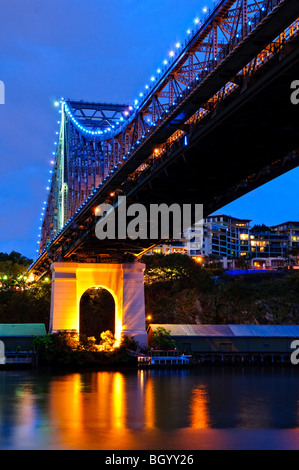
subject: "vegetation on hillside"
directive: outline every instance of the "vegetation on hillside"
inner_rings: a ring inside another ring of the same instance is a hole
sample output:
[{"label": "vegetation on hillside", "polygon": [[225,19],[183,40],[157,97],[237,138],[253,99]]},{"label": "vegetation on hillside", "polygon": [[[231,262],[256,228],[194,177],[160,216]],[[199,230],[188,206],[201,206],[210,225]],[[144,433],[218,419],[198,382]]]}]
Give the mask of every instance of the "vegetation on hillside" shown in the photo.
[{"label": "vegetation on hillside", "polygon": [[[176,323],[208,323],[212,324],[239,323],[282,324],[299,324],[299,273],[291,270],[284,273],[238,276],[227,276],[223,271],[206,267],[185,255],[175,254],[166,256],[165,255],[144,256],[142,260],[146,265],[145,284],[146,316],[151,316],[151,322],[159,324]],[[0,323],[44,323],[48,330],[49,322],[51,287],[50,279],[28,285],[26,278],[26,266],[22,264],[26,259],[18,254],[12,253],[12,257],[18,262],[13,262],[9,255],[0,254]],[[81,301],[80,329],[87,338],[93,336],[98,344],[101,340],[101,332],[114,330],[114,301],[110,293],[103,289],[94,289],[85,294]]]},{"label": "vegetation on hillside", "polygon": [[164,256],[159,255],[142,259],[147,264],[145,293],[146,297],[146,314],[151,316],[152,322],[157,324],[170,323],[235,324],[239,323],[264,324],[299,324],[299,272],[290,270],[280,273],[252,274],[241,276],[230,276],[218,270],[217,271],[204,267],[185,255],[174,255]]}]

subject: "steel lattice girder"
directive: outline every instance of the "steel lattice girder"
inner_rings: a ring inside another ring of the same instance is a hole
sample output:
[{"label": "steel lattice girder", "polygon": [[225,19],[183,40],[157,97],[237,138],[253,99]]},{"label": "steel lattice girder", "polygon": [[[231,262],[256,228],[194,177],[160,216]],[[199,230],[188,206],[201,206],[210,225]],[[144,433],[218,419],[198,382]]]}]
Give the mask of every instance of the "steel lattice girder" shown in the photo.
[{"label": "steel lattice girder", "polygon": [[[238,86],[249,72],[254,70],[257,63],[272,53],[273,44],[277,42],[276,35],[280,33],[294,20],[294,8],[287,10],[290,0],[257,1],[247,0],[227,1],[219,2],[204,22],[190,36],[177,54],[173,62],[162,71],[160,77],[150,88],[148,95],[141,100],[128,120],[126,126],[107,135],[92,137],[83,135],[65,115],[67,163],[61,158],[67,168],[68,176],[68,217],[73,216],[78,210],[94,188],[114,170],[143,145],[144,149],[142,159],[131,165],[133,171],[138,177],[156,157],[156,149],[159,156],[169,146],[188,131],[189,126],[196,123],[216,106],[224,97]],[[102,126],[105,130],[118,122],[119,114],[127,112],[129,106],[117,105],[108,105],[78,102],[68,102],[77,120],[84,126],[96,129]],[[57,186],[61,169],[59,165],[54,174],[44,222],[41,246],[42,252],[61,226],[54,230],[57,199]],[[273,10],[284,7],[281,24],[271,24],[272,30],[263,35],[260,26],[266,22]],[[225,79],[225,63],[229,60],[234,64],[230,75]],[[247,41],[255,35],[258,39],[253,44]],[[152,143],[146,146],[142,144],[151,139]],[[108,111],[112,113],[110,122],[107,115]],[[208,80],[216,83],[208,87]],[[197,93],[200,88],[207,91]],[[285,11],[290,11],[289,17]]]}]

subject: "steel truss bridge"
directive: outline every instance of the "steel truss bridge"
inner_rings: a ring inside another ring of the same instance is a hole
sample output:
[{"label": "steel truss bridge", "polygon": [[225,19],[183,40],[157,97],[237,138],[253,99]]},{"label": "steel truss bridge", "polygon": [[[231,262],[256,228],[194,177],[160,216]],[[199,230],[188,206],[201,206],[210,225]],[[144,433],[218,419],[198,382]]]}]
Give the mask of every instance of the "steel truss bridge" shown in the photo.
[{"label": "steel truss bridge", "polygon": [[95,225],[99,221],[94,209],[105,201],[115,205],[119,195],[126,196],[128,203],[138,202],[147,206],[152,203],[203,204],[205,217],[236,199],[299,165],[299,108],[291,104],[291,82],[299,78],[299,0],[219,0],[188,35],[184,43],[178,45],[134,103],[121,105],[61,100],[61,119],[51,185],[42,226],[39,255],[29,270],[37,276],[44,276],[53,261],[123,262],[139,255],[160,240],[147,240],[99,241],[95,236]]}]

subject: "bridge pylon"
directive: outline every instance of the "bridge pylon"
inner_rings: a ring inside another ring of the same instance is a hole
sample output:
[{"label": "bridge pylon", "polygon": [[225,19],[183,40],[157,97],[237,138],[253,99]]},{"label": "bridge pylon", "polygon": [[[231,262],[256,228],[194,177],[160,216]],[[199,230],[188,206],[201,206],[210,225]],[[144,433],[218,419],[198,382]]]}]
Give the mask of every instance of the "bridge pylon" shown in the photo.
[{"label": "bridge pylon", "polygon": [[147,346],[147,338],[145,322],[144,277],[145,265],[139,262],[120,264],[75,263],[65,262],[56,262],[51,265],[52,277],[50,327],[49,331],[51,334],[59,331],[80,332],[80,301],[84,292],[91,288],[100,287],[107,289],[113,296],[115,304],[115,330],[114,335],[118,343],[124,335],[133,338],[141,346]]}]

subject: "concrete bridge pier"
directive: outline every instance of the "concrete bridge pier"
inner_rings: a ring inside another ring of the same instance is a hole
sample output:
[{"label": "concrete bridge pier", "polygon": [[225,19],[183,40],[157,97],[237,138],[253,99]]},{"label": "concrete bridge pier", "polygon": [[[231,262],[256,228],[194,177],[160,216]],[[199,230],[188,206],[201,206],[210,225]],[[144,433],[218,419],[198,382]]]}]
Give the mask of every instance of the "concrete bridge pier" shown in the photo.
[{"label": "concrete bridge pier", "polygon": [[145,265],[137,262],[126,264],[99,264],[58,262],[51,265],[52,281],[50,327],[49,332],[53,333],[61,330],[80,332],[80,301],[83,294],[90,288],[101,287],[107,289],[113,296],[115,303],[115,337],[118,342],[123,334],[134,339],[142,346],[147,346],[147,338],[145,322],[144,277]]}]

